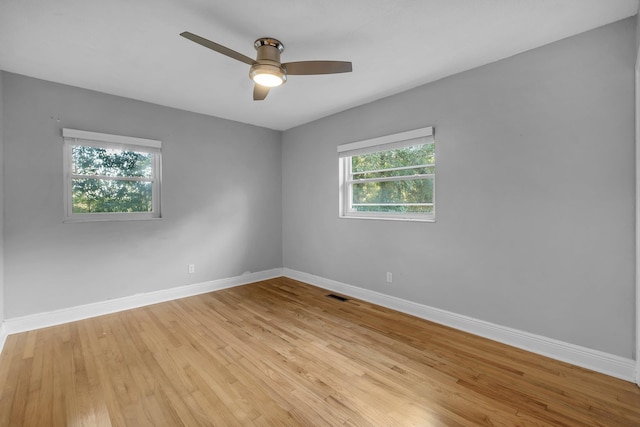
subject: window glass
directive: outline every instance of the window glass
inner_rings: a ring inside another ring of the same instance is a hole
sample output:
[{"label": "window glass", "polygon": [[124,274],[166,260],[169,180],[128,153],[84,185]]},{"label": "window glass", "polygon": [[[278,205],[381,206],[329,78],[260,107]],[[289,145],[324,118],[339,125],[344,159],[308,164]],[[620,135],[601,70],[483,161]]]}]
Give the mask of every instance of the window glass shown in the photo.
[{"label": "window glass", "polygon": [[151,153],[140,152],[118,149],[109,149],[97,147],[77,145],[73,145],[72,149],[73,171],[74,174],[85,175],[120,176],[141,177],[151,178],[153,175],[153,165],[152,161],[153,157]]},{"label": "window glass", "polygon": [[[371,142],[367,141],[349,144],[339,147],[341,166],[340,174],[341,178],[341,217],[352,217],[386,219],[427,220],[433,221],[435,217],[435,145],[431,128],[421,129],[423,136],[408,138],[404,143],[405,133],[382,138],[382,143],[377,146],[376,141]],[[416,131],[412,131],[411,135],[415,136]]]},{"label": "window glass", "polygon": [[[148,219],[160,217],[160,141],[141,140],[144,145],[136,146],[137,139],[117,136],[65,129],[65,178],[66,220]],[[127,144],[120,144],[123,139]],[[92,136],[96,139],[86,139]]]}]

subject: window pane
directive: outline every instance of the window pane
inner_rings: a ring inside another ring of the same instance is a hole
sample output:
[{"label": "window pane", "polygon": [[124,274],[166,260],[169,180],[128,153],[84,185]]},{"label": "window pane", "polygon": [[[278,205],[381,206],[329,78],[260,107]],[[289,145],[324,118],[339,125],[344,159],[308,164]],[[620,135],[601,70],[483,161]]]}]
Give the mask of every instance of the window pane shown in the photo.
[{"label": "window pane", "polygon": [[92,179],[72,179],[72,213],[79,213],[135,212],[152,212],[152,189],[153,185],[151,182],[139,181]]},{"label": "window pane", "polygon": [[384,204],[386,205],[381,205],[353,206],[353,211],[360,212],[378,212],[387,213],[391,212],[396,213],[433,213],[433,206],[409,205],[396,205]]},{"label": "window pane", "polygon": [[431,165],[435,163],[435,144],[431,143],[429,144],[421,144],[413,146],[365,154],[351,157],[352,165],[352,172],[358,172],[422,165]]},{"label": "window pane", "polygon": [[75,145],[72,148],[72,173],[76,175],[89,175],[139,177],[145,177],[149,178],[153,177],[153,153],[129,151],[114,149]]},{"label": "window pane", "polygon": [[379,182],[355,183],[352,186],[353,190],[352,209],[358,211],[399,212],[432,212],[432,206],[406,206],[412,204],[433,203],[433,179],[428,179],[410,179],[401,181]]}]

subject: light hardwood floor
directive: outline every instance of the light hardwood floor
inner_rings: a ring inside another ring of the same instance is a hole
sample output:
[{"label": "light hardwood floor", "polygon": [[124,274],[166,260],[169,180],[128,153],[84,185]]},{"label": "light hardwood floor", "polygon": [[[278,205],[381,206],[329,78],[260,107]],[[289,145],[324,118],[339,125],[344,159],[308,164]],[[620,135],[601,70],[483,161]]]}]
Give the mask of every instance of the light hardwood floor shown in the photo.
[{"label": "light hardwood floor", "polygon": [[280,278],[44,329],[9,336],[0,360],[0,426],[145,426],[204,425],[227,426],[470,426],[474,425],[533,426],[553,425],[640,426],[640,389],[633,384],[562,363],[354,299],[343,302],[326,296],[330,292],[286,278]]}]

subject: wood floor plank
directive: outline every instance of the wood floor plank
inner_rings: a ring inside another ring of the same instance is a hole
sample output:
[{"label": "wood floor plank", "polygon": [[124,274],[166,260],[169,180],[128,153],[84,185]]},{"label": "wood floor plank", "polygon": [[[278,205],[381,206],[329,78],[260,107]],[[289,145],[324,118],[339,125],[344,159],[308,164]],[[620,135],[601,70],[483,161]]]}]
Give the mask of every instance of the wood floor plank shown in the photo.
[{"label": "wood floor plank", "polygon": [[161,426],[542,426],[640,426],[640,388],[629,383],[355,299],[341,301],[327,297],[328,291],[286,278],[280,278],[44,329],[8,336],[0,361],[0,426]]}]

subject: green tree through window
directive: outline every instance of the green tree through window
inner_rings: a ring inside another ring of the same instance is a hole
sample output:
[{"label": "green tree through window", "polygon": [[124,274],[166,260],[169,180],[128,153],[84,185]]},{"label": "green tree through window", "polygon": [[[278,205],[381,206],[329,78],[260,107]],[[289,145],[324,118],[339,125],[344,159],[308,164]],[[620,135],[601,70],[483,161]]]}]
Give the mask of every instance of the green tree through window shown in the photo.
[{"label": "green tree through window", "polygon": [[362,212],[368,211],[379,212],[433,212],[433,175],[435,171],[435,161],[434,144],[422,144],[413,146],[377,152],[351,157],[351,165],[353,180],[353,188],[352,209]]},{"label": "green tree through window", "polygon": [[72,213],[122,212],[149,212],[153,209],[152,200],[152,183],[150,179],[153,178],[152,154],[139,152],[77,145],[72,147],[72,161],[74,178],[72,180]]},{"label": "green tree through window", "polygon": [[339,162],[339,216],[347,218],[387,219],[417,221],[435,221],[435,143],[433,127],[425,127],[397,133],[343,144],[337,147]]},{"label": "green tree through window", "polygon": [[63,132],[64,141],[65,209],[65,222],[86,221],[156,219],[160,217],[161,153],[162,141],[132,137],[99,133],[65,128]]}]

